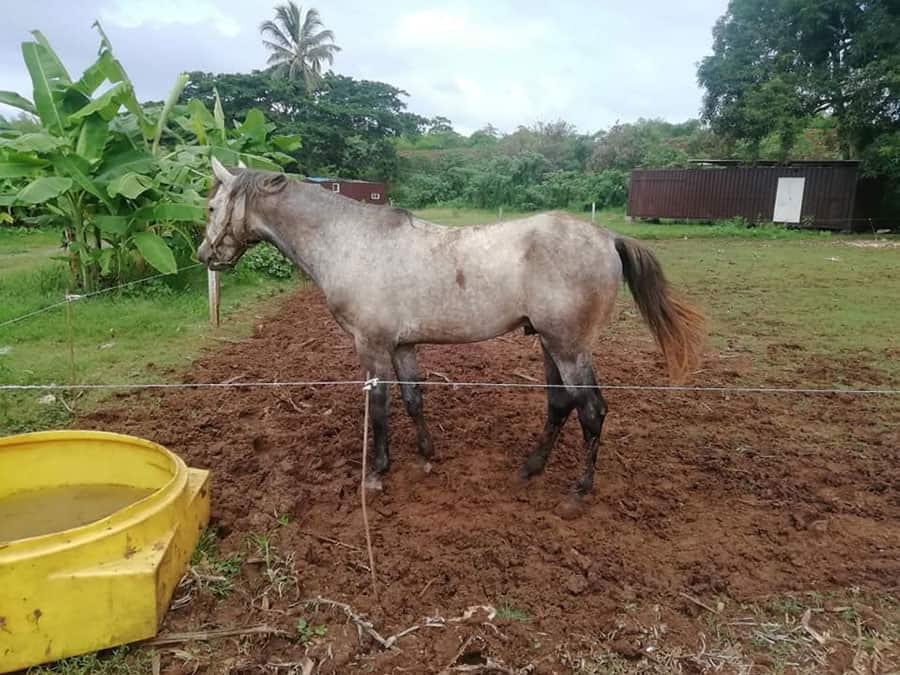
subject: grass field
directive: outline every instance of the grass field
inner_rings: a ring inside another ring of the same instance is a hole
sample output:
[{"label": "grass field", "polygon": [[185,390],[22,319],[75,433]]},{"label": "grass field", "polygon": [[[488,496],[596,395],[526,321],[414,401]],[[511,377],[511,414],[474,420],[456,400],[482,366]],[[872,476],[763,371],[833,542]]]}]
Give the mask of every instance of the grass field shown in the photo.
[{"label": "grass field", "polygon": [[[269,310],[271,301],[293,285],[289,282],[275,281],[244,270],[222,277],[222,328],[214,330],[208,322],[205,272],[199,268],[181,274],[174,289],[159,280],[71,303],[71,346],[65,305],[0,329],[0,381],[10,384],[128,382],[157,382],[165,378],[167,369],[185,367],[205,348],[215,347],[225,340],[245,335],[258,315]],[[66,289],[66,274],[61,262],[50,259],[57,251],[55,233],[18,231],[0,234],[0,323],[64,300]],[[68,422],[71,407],[90,405],[98,396],[71,396],[46,397],[40,392],[0,393],[0,435],[63,426]]]},{"label": "grass field", "polygon": [[[828,239],[833,236],[826,232],[787,229],[773,224],[750,227],[737,220],[711,224],[633,222],[626,218],[624,208],[598,211],[595,217],[596,224],[622,234],[647,240],[693,238],[709,239],[714,238],[765,239]],[[432,207],[417,210],[416,214],[424,219],[446,225],[459,226],[490,223],[501,219],[499,210],[446,207]],[[508,220],[531,215],[525,212],[503,209],[502,220]],[[571,210],[572,215],[588,220],[590,213]]]}]

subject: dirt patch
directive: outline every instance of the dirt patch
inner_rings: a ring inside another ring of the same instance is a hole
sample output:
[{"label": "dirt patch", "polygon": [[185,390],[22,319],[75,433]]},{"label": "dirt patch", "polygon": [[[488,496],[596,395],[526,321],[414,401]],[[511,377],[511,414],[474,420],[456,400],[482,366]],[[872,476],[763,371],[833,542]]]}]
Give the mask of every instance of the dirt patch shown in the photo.
[{"label": "dirt patch", "polygon": [[[534,672],[571,672],[564,646],[585,638],[605,639],[626,658],[640,658],[646,642],[628,616],[637,607],[653,607],[670,643],[696,645],[702,611],[687,595],[715,608],[722,597],[737,603],[785,592],[854,587],[883,592],[900,579],[900,411],[894,400],[836,395],[805,397],[608,391],[610,413],[598,463],[596,489],[579,520],[562,520],[556,513],[582,463],[579,426],[570,420],[545,473],[524,490],[515,486],[514,473],[543,426],[544,399],[541,390],[428,388],[425,403],[439,457],[430,473],[423,473],[415,460],[415,433],[395,394],[391,434],[393,466],[383,492],[372,495],[370,512],[380,589],[377,600],[371,593],[358,496],[363,395],[358,387],[319,387],[290,390],[181,390],[123,395],[79,422],[79,426],[135,434],[164,444],[193,465],[213,470],[213,519],[223,536],[222,549],[257,558],[244,564],[235,591],[219,602],[201,595],[168,614],[166,631],[268,624],[295,634],[298,618],[325,630],[306,639],[252,636],[226,641],[205,656],[209,672],[259,672],[278,663],[299,663],[306,653],[321,661],[319,673],[432,672],[461,665],[535,666]],[[248,341],[227,345],[195,363],[184,379],[197,382],[361,378],[351,343],[331,319],[317,291],[306,291],[290,298],[278,315],[259,324]],[[435,380],[523,381],[523,376],[542,379],[541,354],[534,337],[515,335],[475,345],[421,348],[419,366]],[[628,313],[607,332],[594,353],[601,380],[611,383],[664,382],[664,369],[650,339]],[[342,612],[295,603],[316,595],[338,600],[367,615],[384,637],[439,616],[444,627],[423,627],[399,640],[401,651],[385,650],[357,630]],[[753,374],[752,358],[709,355],[698,384],[737,384]],[[294,580],[273,593],[268,564],[247,543],[253,535],[265,534]],[[854,364],[831,364],[832,375],[847,378]],[[165,660],[165,672],[180,672],[178,656]],[[827,377],[828,362],[813,361],[817,377]],[[801,346],[778,346],[804,360]],[[501,612],[490,619],[490,610],[466,611],[487,604]]]}]

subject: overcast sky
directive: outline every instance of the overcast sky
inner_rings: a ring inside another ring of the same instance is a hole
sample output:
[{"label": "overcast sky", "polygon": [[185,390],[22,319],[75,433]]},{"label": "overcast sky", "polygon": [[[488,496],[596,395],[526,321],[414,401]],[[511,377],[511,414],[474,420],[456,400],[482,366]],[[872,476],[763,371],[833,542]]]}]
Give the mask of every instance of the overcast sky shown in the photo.
[{"label": "overcast sky", "polygon": [[[343,50],[337,56],[333,70],[352,77],[384,81],[408,91],[408,110],[430,117],[448,116],[458,130],[468,133],[490,122],[506,132],[520,125],[565,118],[586,133],[640,117],[659,117],[675,122],[697,116],[702,96],[695,78],[696,63],[710,51],[712,25],[725,10],[728,0],[598,0],[446,1],[335,0],[314,3]],[[31,98],[31,88],[18,45],[36,28],[42,30],[74,76],[95,58],[99,38],[90,25],[99,17],[142,100],[163,99],[179,71],[246,72],[263,66],[266,56],[258,34],[258,22],[271,17],[274,1],[265,0],[0,0],[0,90],[13,90]]]}]

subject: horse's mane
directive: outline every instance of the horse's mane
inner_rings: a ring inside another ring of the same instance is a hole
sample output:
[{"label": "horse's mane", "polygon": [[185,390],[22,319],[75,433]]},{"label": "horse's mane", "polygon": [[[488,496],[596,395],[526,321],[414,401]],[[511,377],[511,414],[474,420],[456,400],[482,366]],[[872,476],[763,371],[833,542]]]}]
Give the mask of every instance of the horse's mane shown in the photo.
[{"label": "horse's mane", "polygon": [[[283,173],[238,168],[232,170],[235,177],[232,193],[243,192],[249,201],[256,197],[270,195],[279,191],[291,183],[306,186],[305,182]],[[412,226],[416,217],[406,208],[382,205],[363,203],[341,194],[320,190],[322,194],[318,196],[349,200],[361,207],[378,206],[385,224],[400,225],[405,222]],[[214,177],[207,199],[211,199],[222,184],[220,180]],[[277,188],[273,190],[273,181]],[[284,180],[278,180],[281,176]]]}]

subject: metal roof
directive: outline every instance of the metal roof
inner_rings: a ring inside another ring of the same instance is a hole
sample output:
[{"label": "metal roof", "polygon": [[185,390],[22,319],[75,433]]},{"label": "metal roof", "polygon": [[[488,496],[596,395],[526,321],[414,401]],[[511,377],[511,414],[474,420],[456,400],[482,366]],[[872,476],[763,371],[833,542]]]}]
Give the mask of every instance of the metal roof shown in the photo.
[{"label": "metal roof", "polygon": [[382,183],[378,182],[361,180],[355,179],[335,178],[312,176],[307,176],[304,180],[305,182],[316,183],[323,183],[327,182],[338,183],[354,183],[374,185],[381,185]]},{"label": "metal roof", "polygon": [[765,160],[750,161],[731,159],[690,159],[687,163],[697,165],[726,166],[763,167],[817,166],[825,167],[830,166],[856,166],[860,164],[859,160],[787,160],[783,161]]}]

